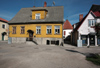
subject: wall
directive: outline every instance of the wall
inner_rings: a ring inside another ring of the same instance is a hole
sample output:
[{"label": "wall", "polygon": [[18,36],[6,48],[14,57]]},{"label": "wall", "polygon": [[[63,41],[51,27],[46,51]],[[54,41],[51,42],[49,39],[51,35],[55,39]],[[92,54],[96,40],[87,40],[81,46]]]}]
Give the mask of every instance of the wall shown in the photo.
[{"label": "wall", "polygon": [[[70,34],[72,30],[73,29],[67,29],[65,30],[64,29],[63,32],[63,36],[64,36],[66,37],[65,38],[70,35],[72,34]],[[64,31],[65,31],[65,35],[64,34]]]},{"label": "wall", "polygon": [[[53,38],[62,38],[62,24],[23,24],[25,25],[22,24],[20,25],[9,25],[9,29],[10,33],[9,32],[9,37],[29,37],[29,35],[27,31],[28,29],[29,31],[29,29],[34,31],[33,37],[34,36],[35,36],[39,38],[41,37],[48,38],[48,37]],[[52,26],[52,34],[46,34],[46,26]],[[58,25],[60,26],[60,34],[55,34],[54,31],[55,33],[54,26]],[[36,34],[36,26],[41,26],[41,34]],[[21,26],[25,26],[25,34],[20,34],[21,30],[20,32]],[[16,26],[16,34],[12,34],[12,26]]]},{"label": "wall", "polygon": [[[2,40],[2,33],[5,32],[7,33],[7,35],[4,36],[4,40],[8,40],[8,35],[8,31],[7,31],[9,26],[8,25],[8,24],[0,21],[0,40]],[[5,24],[5,29],[2,28],[2,24]]]},{"label": "wall", "polygon": [[91,14],[90,12],[89,14],[86,19],[85,19],[83,23],[78,30],[79,32],[80,33],[84,35],[86,35],[90,33],[91,32],[95,32],[94,28],[89,27],[88,24],[88,20],[90,19],[94,19],[94,18]]},{"label": "wall", "polygon": [[77,45],[78,36],[78,32],[76,30],[75,32],[75,36],[74,34],[75,39],[74,40],[74,44]]}]

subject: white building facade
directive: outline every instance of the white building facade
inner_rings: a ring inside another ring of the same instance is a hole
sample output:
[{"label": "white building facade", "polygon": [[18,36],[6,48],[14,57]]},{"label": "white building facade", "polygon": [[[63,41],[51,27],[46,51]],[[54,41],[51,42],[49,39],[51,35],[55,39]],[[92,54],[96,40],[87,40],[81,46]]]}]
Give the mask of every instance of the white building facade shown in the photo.
[{"label": "white building facade", "polygon": [[[94,7],[94,4],[91,9],[87,15],[83,18],[81,20],[76,27],[72,33],[72,40],[71,40],[73,44],[78,46],[82,44],[83,47],[84,46],[99,46],[100,44],[100,40],[99,36],[98,38],[96,34],[95,25],[98,23],[100,23],[100,11],[99,10],[95,10],[93,9],[97,6]],[[81,44],[79,44],[80,42]],[[81,42],[82,40],[82,43]]]},{"label": "white building facade", "polygon": [[8,28],[9,26],[7,22],[8,22],[8,21],[2,18],[0,18],[0,41],[4,41],[8,40]]},{"label": "white building facade", "polygon": [[64,23],[63,28],[63,38],[65,39],[70,36],[73,29],[72,25],[71,24],[67,19]]},{"label": "white building facade", "polygon": [[93,45],[98,46],[99,44],[100,43],[96,40],[98,40],[96,34],[95,28],[92,27],[95,26],[96,23],[100,23],[100,18],[95,18],[92,14],[92,12],[90,12],[86,18],[83,23],[78,30],[79,35],[78,33],[79,36],[78,37],[79,41],[81,38],[82,42],[82,45],[88,45],[86,46]]}]

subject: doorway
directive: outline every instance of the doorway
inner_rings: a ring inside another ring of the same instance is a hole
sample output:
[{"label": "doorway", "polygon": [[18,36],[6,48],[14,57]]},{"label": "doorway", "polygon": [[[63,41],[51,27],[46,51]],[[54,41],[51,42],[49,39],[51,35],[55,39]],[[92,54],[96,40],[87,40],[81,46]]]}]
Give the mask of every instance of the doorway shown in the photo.
[{"label": "doorway", "polygon": [[2,34],[2,41],[4,41],[4,34]]},{"label": "doorway", "polygon": [[87,46],[87,35],[81,35],[82,43],[83,46]]},{"label": "doorway", "polygon": [[4,38],[7,33],[5,32],[3,32],[2,35],[2,41],[6,40]]},{"label": "doorway", "polygon": [[94,35],[90,35],[90,45],[93,45],[94,47],[95,43],[95,36]]},{"label": "doorway", "polygon": [[30,30],[26,31],[30,34],[29,35],[28,41],[33,41],[33,35],[34,31]]},{"label": "doorway", "polygon": [[33,33],[29,33],[29,41],[33,41]]}]

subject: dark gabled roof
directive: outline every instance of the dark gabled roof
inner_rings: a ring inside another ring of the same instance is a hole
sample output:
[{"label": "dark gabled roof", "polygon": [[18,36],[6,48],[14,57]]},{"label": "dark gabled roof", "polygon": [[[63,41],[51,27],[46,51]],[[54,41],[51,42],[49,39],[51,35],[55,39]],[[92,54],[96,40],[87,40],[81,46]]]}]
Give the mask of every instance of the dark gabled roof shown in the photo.
[{"label": "dark gabled roof", "polygon": [[73,29],[73,28],[69,21],[67,20],[66,20],[63,26],[63,29]]},{"label": "dark gabled roof", "polygon": [[96,11],[100,11],[100,5],[92,5],[92,8],[91,6],[89,13],[91,11],[95,12]]},{"label": "dark gabled roof", "polygon": [[100,5],[92,5],[92,6],[87,15],[83,18],[81,22],[78,22],[78,24],[74,30],[75,31],[79,29],[79,28],[87,17],[89,13],[93,12],[100,11]]},{"label": "dark gabled roof", "polygon": [[6,22],[7,24],[8,21],[2,18],[0,18],[0,21]]},{"label": "dark gabled roof", "polygon": [[[8,22],[9,24],[12,23],[30,23],[43,22],[63,22],[63,6],[58,6],[54,7],[37,7],[27,8],[23,8],[14,16],[16,17],[14,17]],[[47,10],[48,11],[47,15],[45,19],[36,20],[32,20],[32,10]]]}]

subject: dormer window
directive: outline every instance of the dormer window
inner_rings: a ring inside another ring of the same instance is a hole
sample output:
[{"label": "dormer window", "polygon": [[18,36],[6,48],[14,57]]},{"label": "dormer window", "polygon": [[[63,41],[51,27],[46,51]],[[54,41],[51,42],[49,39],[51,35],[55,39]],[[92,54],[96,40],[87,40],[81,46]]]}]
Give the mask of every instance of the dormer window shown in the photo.
[{"label": "dormer window", "polygon": [[35,19],[40,19],[40,13],[36,13],[38,14],[35,14]]},{"label": "dormer window", "polygon": [[95,26],[96,22],[96,20],[95,19],[91,19],[90,18],[89,23],[90,28],[91,26]]}]

